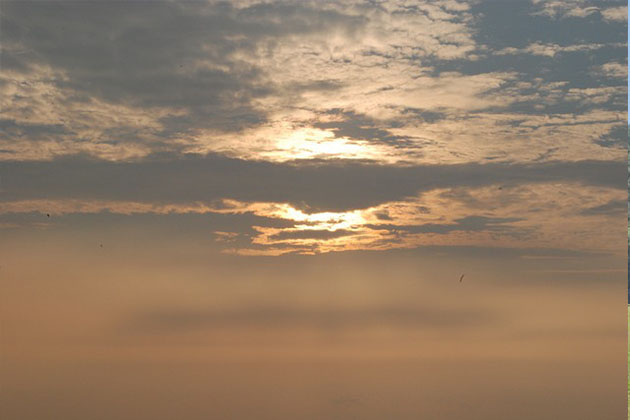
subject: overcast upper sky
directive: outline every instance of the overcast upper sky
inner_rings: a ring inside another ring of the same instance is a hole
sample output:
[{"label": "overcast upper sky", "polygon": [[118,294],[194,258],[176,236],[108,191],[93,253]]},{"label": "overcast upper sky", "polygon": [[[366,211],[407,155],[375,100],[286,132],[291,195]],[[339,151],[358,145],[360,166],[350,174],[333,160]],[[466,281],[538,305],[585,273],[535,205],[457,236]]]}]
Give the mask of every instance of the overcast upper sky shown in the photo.
[{"label": "overcast upper sky", "polygon": [[[625,410],[611,391],[615,378],[613,349],[624,349],[623,325],[614,324],[614,295],[624,300],[627,247],[627,2],[614,0],[183,1],[1,1],[0,8],[0,273],[8,347],[9,413],[21,419],[42,418],[34,402],[63,419],[84,418],[96,406],[109,418],[173,418],[166,388],[146,388],[144,357],[162,383],[171,381],[187,418],[361,418],[468,418],[613,419]],[[257,372],[283,391],[275,394],[239,367],[215,366],[221,385],[204,376],[188,379],[218,360],[252,360],[270,356]],[[405,368],[399,357],[452,360],[441,368]],[[479,289],[454,296],[449,282],[464,273]],[[199,388],[211,390],[219,416],[210,415]],[[462,382],[457,406],[443,400],[452,384]],[[125,392],[139,393],[155,403],[121,403]],[[342,358],[343,379],[333,380],[337,368],[324,362],[329,356]],[[536,390],[547,372],[549,392],[559,397],[551,402]],[[418,403],[407,390],[416,385],[432,396]],[[576,371],[590,372],[597,378],[580,388]],[[358,359],[378,365],[366,378]],[[59,396],[82,395],[83,407]],[[298,359],[296,370],[273,364]],[[116,375],[126,378],[124,391],[117,389]],[[486,372],[487,394],[478,387]],[[410,374],[433,379],[416,383]]]}]

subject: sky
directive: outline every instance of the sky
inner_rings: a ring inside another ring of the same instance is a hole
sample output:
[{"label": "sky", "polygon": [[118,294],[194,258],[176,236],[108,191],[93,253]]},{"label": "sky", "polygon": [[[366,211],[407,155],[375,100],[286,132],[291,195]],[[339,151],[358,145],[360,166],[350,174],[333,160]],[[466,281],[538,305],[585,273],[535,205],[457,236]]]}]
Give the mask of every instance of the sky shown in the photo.
[{"label": "sky", "polygon": [[626,410],[627,165],[627,2],[612,0],[261,1],[3,2],[0,6],[0,364],[3,418],[121,419],[243,419],[383,419],[618,419]]}]

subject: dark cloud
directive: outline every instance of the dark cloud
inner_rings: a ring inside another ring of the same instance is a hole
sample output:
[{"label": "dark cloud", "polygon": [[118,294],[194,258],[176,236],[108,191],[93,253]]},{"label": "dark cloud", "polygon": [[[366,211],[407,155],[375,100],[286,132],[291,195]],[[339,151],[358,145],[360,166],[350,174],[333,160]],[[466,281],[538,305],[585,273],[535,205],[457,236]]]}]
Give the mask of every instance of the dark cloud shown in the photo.
[{"label": "dark cloud", "polygon": [[357,309],[320,307],[316,308],[271,305],[267,306],[209,310],[173,309],[155,310],[140,315],[128,322],[132,332],[184,332],[198,329],[248,327],[266,328],[289,327],[308,327],[322,329],[367,328],[379,325],[422,328],[462,328],[497,322],[490,312],[467,309],[440,309],[423,306],[413,307],[405,307],[400,305]]},{"label": "dark cloud", "polygon": [[245,201],[287,202],[304,209],[337,211],[367,207],[390,201],[398,200],[437,188],[457,187],[475,187],[483,185],[558,182],[575,182],[596,186],[625,189],[627,184],[622,182],[628,166],[622,161],[551,162],[536,164],[476,164],[409,166],[372,165],[367,162],[337,161],[274,163],[234,159],[216,155],[187,155],[182,158],[165,155],[133,162],[112,162],[81,157],[63,158],[52,161],[5,161],[0,166],[4,190],[0,195],[2,201],[43,198],[65,198],[144,201],[161,203],[202,201],[207,202],[227,198]]},{"label": "dark cloud", "polygon": [[390,221],[393,220],[388,211],[382,211],[375,213],[375,217],[376,216],[378,220],[386,221]]},{"label": "dark cloud", "polygon": [[346,236],[350,236],[356,234],[356,232],[340,229],[335,231],[325,230],[309,230],[287,231],[283,231],[277,234],[272,235],[268,238],[271,240],[298,239],[315,239],[324,240],[337,238]]},{"label": "dark cloud", "polygon": [[504,234],[511,236],[523,238],[531,231],[528,229],[518,228],[509,224],[525,219],[517,218],[501,218],[473,215],[458,219],[455,219],[455,223],[446,224],[428,223],[424,224],[408,225],[380,224],[366,226],[375,229],[386,229],[396,233],[429,233],[444,234],[455,231],[472,232],[479,232],[483,231]]},{"label": "dark cloud", "polygon": [[434,110],[427,110],[416,108],[407,107],[407,108],[402,109],[402,115],[410,115],[414,117],[420,121],[428,123],[432,123],[447,118],[447,113]]},{"label": "dark cloud", "polygon": [[386,129],[378,128],[375,120],[364,115],[358,115],[352,112],[345,112],[341,114],[343,119],[339,121],[325,122],[317,122],[313,125],[318,128],[328,129],[334,133],[336,137],[348,137],[353,139],[374,141],[389,144],[405,146],[409,146],[410,142],[404,137],[394,135]]},{"label": "dark cloud", "polygon": [[628,202],[624,200],[614,200],[602,205],[593,207],[587,208],[581,211],[580,214],[587,215],[617,215],[625,213],[628,211]]},{"label": "dark cloud", "polygon": [[35,124],[21,123],[11,119],[0,119],[0,136],[7,138],[25,138],[29,140],[37,140],[54,136],[70,134],[62,124]]},{"label": "dark cloud", "polygon": [[[385,120],[379,121],[373,118],[363,114],[359,114],[353,111],[345,111],[337,109],[331,109],[326,114],[336,116],[338,119],[334,121],[320,122],[315,122],[313,126],[319,128],[328,130],[333,132],[336,137],[345,137],[357,140],[365,140],[376,143],[380,143],[396,147],[413,148],[422,148],[423,140],[416,137],[402,136],[393,134],[390,129],[399,127],[403,125],[403,121],[399,119],[393,120]],[[417,109],[409,108],[402,109],[402,114],[413,118],[415,123],[421,123],[426,122],[431,123],[446,118],[445,114]]]},{"label": "dark cloud", "polygon": [[596,143],[604,147],[608,147],[627,148],[628,144],[628,132],[629,126],[625,124],[612,127],[609,132],[599,137],[596,141]]}]

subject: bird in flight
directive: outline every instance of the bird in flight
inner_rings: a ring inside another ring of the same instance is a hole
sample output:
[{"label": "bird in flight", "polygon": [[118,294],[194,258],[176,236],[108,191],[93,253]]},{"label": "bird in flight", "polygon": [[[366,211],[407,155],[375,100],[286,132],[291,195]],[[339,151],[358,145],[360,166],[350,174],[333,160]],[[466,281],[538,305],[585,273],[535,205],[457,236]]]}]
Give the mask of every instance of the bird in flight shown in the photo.
[{"label": "bird in flight", "polygon": [[50,218],[50,214],[48,213],[45,215],[49,218]]},{"label": "bird in flight", "polygon": [[460,284],[461,283],[465,275],[466,274],[462,274],[459,279]]}]

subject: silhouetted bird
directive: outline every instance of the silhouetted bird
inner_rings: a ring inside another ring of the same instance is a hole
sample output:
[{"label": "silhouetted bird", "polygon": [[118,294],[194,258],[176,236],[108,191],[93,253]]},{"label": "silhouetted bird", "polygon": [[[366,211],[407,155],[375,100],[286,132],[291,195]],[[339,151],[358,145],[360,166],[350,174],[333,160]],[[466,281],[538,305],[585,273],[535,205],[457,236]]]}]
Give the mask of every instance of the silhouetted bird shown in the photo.
[{"label": "silhouetted bird", "polygon": [[49,218],[50,218],[50,214],[48,213],[45,215]]},{"label": "silhouetted bird", "polygon": [[460,284],[461,283],[465,275],[466,274],[462,274],[459,279]]}]

